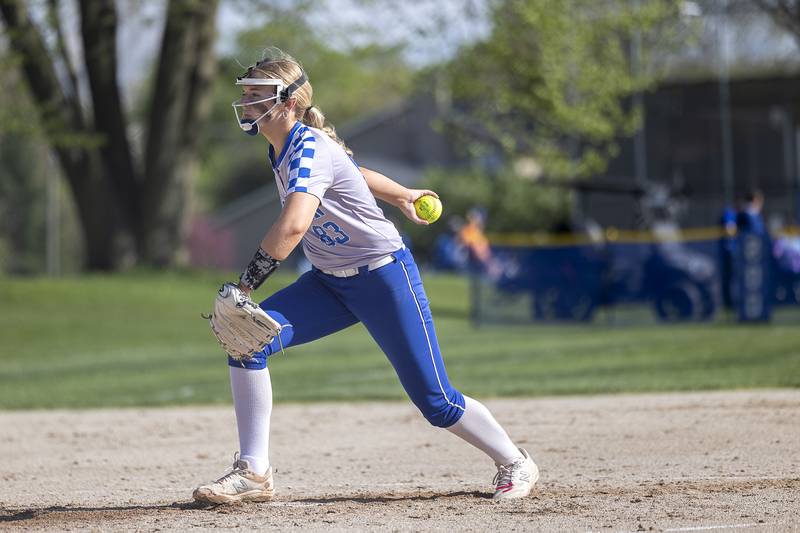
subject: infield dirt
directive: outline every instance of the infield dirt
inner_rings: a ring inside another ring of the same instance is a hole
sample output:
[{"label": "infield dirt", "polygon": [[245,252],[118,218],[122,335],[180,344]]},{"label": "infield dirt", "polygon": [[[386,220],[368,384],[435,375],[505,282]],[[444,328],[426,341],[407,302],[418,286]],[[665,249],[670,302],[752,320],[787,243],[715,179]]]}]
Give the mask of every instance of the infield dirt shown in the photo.
[{"label": "infield dirt", "polygon": [[232,407],[0,412],[0,530],[173,530],[225,528],[305,530],[638,531],[797,531],[800,527],[800,391],[791,390],[490,400],[485,402],[519,444],[529,450],[543,473],[533,495],[525,500],[495,504],[489,499],[494,466],[480,453],[444,430],[430,427],[409,403],[276,405],[272,420],[271,459],[276,472],[276,500],[269,503],[201,508],[191,502],[191,488],[224,472],[238,446]]}]

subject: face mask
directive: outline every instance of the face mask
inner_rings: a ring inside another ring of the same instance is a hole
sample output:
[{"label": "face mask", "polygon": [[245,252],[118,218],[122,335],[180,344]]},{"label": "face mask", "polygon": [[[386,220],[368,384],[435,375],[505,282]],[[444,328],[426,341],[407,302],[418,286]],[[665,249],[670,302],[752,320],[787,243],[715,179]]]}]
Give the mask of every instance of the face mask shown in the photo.
[{"label": "face mask", "polygon": [[[238,125],[243,131],[249,135],[256,135],[259,133],[258,122],[267,117],[274,111],[277,106],[289,99],[293,92],[307,81],[306,73],[302,72],[300,77],[285,88],[283,81],[279,79],[255,78],[238,78],[236,82],[236,86],[262,86],[275,87],[275,96],[274,96],[251,102],[242,102],[241,99],[232,103]],[[253,105],[261,105],[274,100],[274,104],[256,119],[251,119],[245,118],[245,107]]]},{"label": "face mask", "polygon": [[[245,103],[238,101],[232,104],[236,116],[237,122],[243,131],[250,135],[257,135],[259,131],[258,122],[264,118],[269,117],[273,110],[281,103],[278,96],[274,96],[254,101]],[[271,101],[276,101],[265,112],[255,119],[250,119],[245,117],[245,107],[264,104]]]},{"label": "face mask", "polygon": [[[276,89],[275,96],[273,96],[250,102],[244,102],[240,99],[232,103],[237,123],[242,130],[249,135],[256,135],[259,133],[258,122],[269,116],[282,101],[281,96],[281,92],[283,88],[283,84],[281,80],[273,79],[253,79],[244,78],[237,81],[237,85],[264,86],[274,86]],[[247,107],[250,106],[267,104],[269,102],[274,102],[269,108],[256,119],[250,119],[245,117]]]}]

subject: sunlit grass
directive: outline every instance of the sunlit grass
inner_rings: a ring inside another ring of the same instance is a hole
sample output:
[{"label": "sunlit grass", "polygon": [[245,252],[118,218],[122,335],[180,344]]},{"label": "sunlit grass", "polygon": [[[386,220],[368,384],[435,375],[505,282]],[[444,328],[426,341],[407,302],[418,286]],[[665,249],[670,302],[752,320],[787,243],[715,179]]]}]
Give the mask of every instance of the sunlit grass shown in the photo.
[{"label": "sunlit grass", "polygon": [[[210,273],[134,274],[119,276],[89,276],[64,280],[0,278],[0,408],[98,407],[230,402],[226,360],[199,313],[208,311],[216,290],[225,275]],[[630,327],[578,326],[483,326],[476,329],[469,321],[467,280],[450,276],[424,276],[451,382],[463,392],[480,397],[770,387],[800,387],[800,328],[793,325],[743,327],[731,324]],[[358,325],[313,343],[293,348],[270,360],[276,401],[399,399],[404,396],[393,370],[364,328]],[[294,279],[285,274],[272,278],[257,296],[263,297]]]}]

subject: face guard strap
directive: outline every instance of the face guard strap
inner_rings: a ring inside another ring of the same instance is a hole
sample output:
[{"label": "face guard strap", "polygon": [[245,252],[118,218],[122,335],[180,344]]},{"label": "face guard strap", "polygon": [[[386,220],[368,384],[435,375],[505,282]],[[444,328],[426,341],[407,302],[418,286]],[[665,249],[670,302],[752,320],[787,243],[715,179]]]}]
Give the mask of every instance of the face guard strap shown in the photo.
[{"label": "face guard strap", "polygon": [[299,78],[294,81],[287,87],[283,91],[279,91],[280,96],[282,102],[288,100],[294,92],[296,90],[302,86],[303,84],[307,82],[307,77],[305,72],[301,70],[301,74]]}]

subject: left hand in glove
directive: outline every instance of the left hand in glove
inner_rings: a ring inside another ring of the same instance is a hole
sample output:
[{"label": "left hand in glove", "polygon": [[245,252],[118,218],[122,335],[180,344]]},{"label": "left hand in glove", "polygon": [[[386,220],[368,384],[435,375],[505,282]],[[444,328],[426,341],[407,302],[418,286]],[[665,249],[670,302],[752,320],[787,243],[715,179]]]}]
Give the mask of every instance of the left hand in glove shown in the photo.
[{"label": "left hand in glove", "polygon": [[214,303],[214,311],[208,318],[212,331],[227,354],[238,360],[250,358],[256,353],[260,351],[280,333],[282,326],[260,308],[236,283],[224,283],[220,289]]}]

